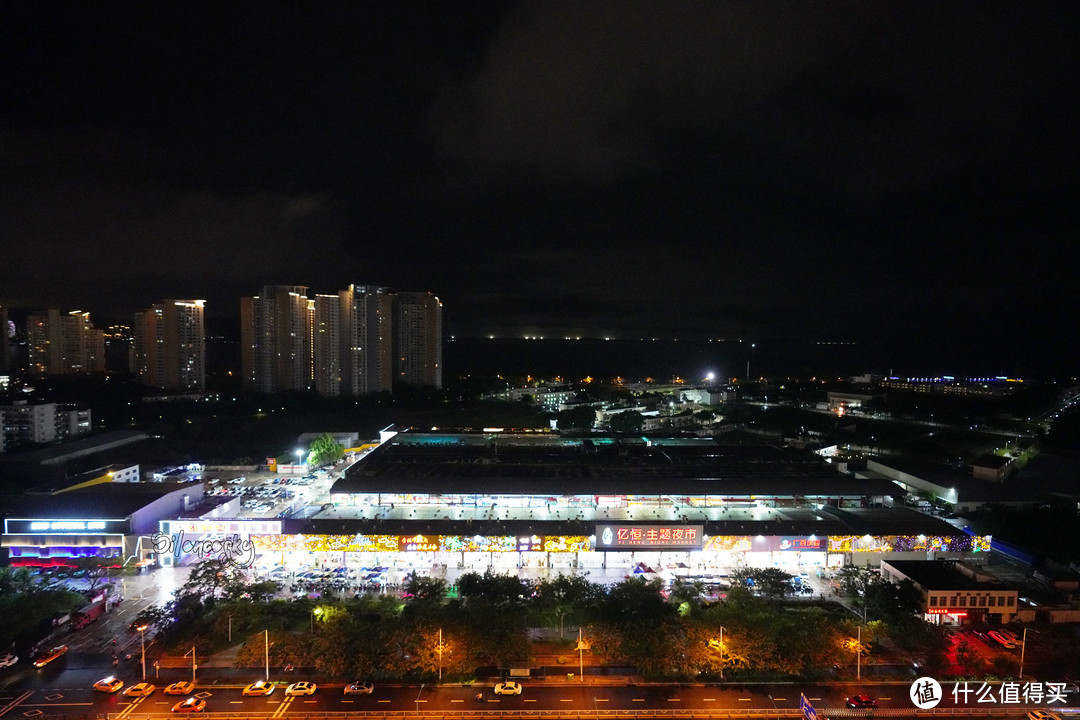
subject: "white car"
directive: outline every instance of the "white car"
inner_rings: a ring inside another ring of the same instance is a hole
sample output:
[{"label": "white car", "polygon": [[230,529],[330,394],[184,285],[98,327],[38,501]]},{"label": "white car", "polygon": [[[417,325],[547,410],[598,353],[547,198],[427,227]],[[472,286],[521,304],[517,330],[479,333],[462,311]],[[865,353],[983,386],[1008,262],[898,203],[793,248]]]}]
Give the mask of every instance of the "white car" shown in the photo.
[{"label": "white car", "polygon": [[497,695],[520,695],[522,692],[522,686],[518,683],[514,681],[508,681],[495,685],[494,692]]},{"label": "white car", "polygon": [[18,662],[18,657],[11,653],[0,656],[0,668],[5,668],[10,667],[14,665]]},{"label": "white car", "polygon": [[291,683],[286,689],[286,696],[290,696],[313,695],[318,685],[312,682],[302,681],[301,682]]},{"label": "white car", "polygon": [[344,687],[344,695],[369,695],[373,693],[374,687],[373,683],[364,681],[358,681]]}]

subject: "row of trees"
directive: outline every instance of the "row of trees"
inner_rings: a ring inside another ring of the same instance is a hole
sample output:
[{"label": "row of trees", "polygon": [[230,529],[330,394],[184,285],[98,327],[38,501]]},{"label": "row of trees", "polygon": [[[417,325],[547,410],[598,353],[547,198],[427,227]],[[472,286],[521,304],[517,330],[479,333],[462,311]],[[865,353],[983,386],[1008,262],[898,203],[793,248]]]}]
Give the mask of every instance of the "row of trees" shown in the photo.
[{"label": "row of trees", "polygon": [[[580,627],[592,654],[608,664],[632,665],[649,678],[724,677],[728,679],[815,677],[835,665],[854,661],[856,620],[839,605],[784,602],[781,587],[791,576],[776,570],[747,571],[736,576],[724,602],[707,602],[698,584],[678,582],[666,598],[659,582],[634,577],[607,588],[579,576],[563,576],[531,585],[512,575],[464,574],[453,589],[439,578],[412,576],[403,597],[376,594],[346,599],[275,600],[275,583],[245,583],[241,571],[225,563],[210,560],[199,564],[171,604],[148,611],[142,620],[158,625],[162,639],[184,646],[196,641],[209,649],[221,649],[228,634],[247,639],[237,658],[237,666],[261,666],[268,641],[271,665],[312,666],[325,673],[343,677],[428,679],[442,671],[443,678],[463,677],[531,663],[530,628],[571,628],[565,635],[575,638]],[[888,617],[875,618],[874,633],[900,635],[909,650],[932,655],[943,650],[936,630],[899,610]],[[575,653],[569,638],[561,646],[568,655]]]},{"label": "row of trees", "polygon": [[54,630],[53,621],[78,609],[87,603],[86,595],[66,589],[56,579],[45,575],[35,575],[29,569],[6,566],[0,568],[0,617],[5,619],[0,625],[0,648],[12,648],[19,650],[30,647]]}]

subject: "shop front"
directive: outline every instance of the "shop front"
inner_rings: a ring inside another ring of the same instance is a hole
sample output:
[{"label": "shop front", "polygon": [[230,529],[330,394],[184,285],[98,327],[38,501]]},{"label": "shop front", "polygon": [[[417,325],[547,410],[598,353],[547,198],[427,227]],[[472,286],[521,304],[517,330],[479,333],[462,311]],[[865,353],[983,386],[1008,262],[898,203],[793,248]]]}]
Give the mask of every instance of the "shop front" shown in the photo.
[{"label": "shop front", "polygon": [[125,540],[128,536],[130,523],[123,519],[23,519],[9,518],[4,521],[5,530],[1,544],[6,548],[13,566],[35,566],[40,567],[71,566],[76,559],[86,557],[114,558],[121,564],[125,553]]}]

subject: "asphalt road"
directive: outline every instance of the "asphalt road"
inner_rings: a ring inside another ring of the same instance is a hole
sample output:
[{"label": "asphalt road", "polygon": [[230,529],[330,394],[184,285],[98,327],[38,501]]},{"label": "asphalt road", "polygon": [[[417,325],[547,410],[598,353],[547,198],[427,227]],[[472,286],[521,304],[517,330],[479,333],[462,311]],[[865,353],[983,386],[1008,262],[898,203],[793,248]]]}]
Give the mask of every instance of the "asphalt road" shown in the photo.
[{"label": "asphalt road", "polygon": [[[321,685],[313,696],[287,698],[283,681],[269,697],[243,697],[237,678],[221,679],[214,685],[214,671],[201,672],[195,694],[207,700],[206,712],[230,712],[272,717],[309,712],[522,710],[527,711],[602,711],[648,709],[689,710],[693,709],[778,710],[799,708],[800,692],[805,694],[822,716],[844,707],[845,696],[858,693],[878,698],[883,709],[914,710],[907,683],[886,684],[768,685],[733,686],[675,685],[584,685],[523,680],[524,692],[519,696],[494,696],[491,685],[463,686],[441,686],[377,685],[372,695],[345,697],[340,684]],[[154,695],[136,699],[93,691],[92,684],[113,671],[96,655],[73,653],[40,670],[24,663],[0,672],[0,717],[28,720],[60,717],[78,719],[113,714],[137,716],[166,713],[183,697],[165,695],[160,691],[168,682],[163,680]],[[139,667],[124,666],[115,674],[130,685],[141,679]],[[940,708],[955,707],[949,683]],[[1072,695],[1067,705],[1080,711],[1080,698]],[[993,709],[971,697],[965,705]],[[1062,710],[1065,705],[1042,703],[1040,707]],[[254,671],[248,681],[258,680],[261,674]],[[474,698],[478,690],[484,693],[480,703]],[[305,679],[290,674],[288,682]]]}]

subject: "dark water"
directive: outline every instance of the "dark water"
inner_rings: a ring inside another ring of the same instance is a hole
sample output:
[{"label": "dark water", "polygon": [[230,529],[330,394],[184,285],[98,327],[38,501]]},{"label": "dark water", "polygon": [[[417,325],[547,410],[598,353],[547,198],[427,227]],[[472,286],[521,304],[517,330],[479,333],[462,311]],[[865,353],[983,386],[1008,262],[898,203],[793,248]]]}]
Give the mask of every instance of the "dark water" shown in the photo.
[{"label": "dark water", "polygon": [[845,376],[870,372],[904,377],[948,375],[959,377],[1001,376],[1052,379],[1075,374],[1074,358],[1055,353],[1035,354],[1024,348],[995,347],[987,351],[973,350],[945,343],[939,346],[921,347],[906,343],[884,344],[830,344],[789,341],[724,342],[697,340],[545,340],[461,338],[444,343],[445,376],[469,375],[514,377],[529,374],[541,377],[562,376],[571,381],[589,376],[600,378],[621,377],[629,381],[650,377],[660,382],[677,376],[695,382],[714,372],[717,379],[748,376],[762,376]]}]

